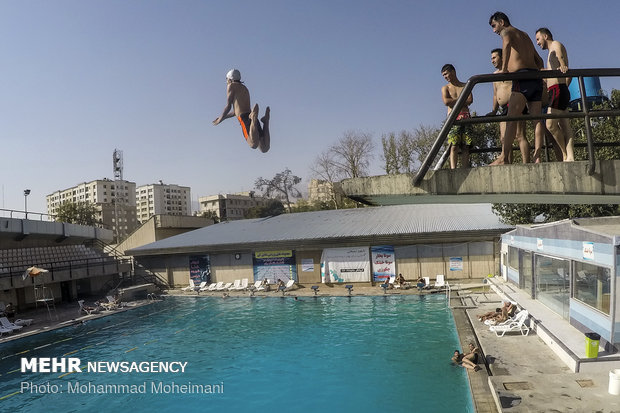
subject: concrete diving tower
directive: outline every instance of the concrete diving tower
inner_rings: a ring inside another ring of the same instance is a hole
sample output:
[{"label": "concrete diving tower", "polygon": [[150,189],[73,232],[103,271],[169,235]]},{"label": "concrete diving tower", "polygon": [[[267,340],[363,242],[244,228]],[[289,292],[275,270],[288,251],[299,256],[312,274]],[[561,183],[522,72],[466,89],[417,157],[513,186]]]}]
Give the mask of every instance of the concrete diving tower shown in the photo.
[{"label": "concrete diving tower", "polygon": [[620,160],[601,160],[596,162],[593,175],[588,175],[589,161],[561,162],[553,162],[537,164],[518,164],[457,169],[444,169],[428,172],[418,186],[414,185],[414,174],[400,174],[348,179],[341,181],[343,191],[349,198],[370,205],[422,204],[447,203],[541,203],[564,204],[620,204]]}]

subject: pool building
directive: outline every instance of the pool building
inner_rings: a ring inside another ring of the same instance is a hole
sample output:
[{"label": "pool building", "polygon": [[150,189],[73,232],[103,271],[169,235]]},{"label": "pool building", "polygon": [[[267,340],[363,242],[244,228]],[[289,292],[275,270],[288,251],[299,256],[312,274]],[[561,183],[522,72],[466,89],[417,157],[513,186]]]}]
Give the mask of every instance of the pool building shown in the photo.
[{"label": "pool building", "polygon": [[125,251],[143,266],[167,281],[172,286],[187,286],[190,274],[194,281],[225,282],[246,278],[251,282],[267,279],[272,283],[278,279],[285,281],[291,279],[302,285],[314,284],[367,283],[383,282],[387,276],[402,273],[406,280],[415,280],[422,275],[434,280],[437,274],[444,274],[446,279],[478,278],[499,272],[499,242],[501,234],[514,228],[500,222],[499,218],[492,212],[490,204],[406,205],[334,210],[287,214],[271,217],[219,223]]},{"label": "pool building", "polygon": [[601,345],[609,353],[616,353],[620,344],[619,294],[620,288],[618,281],[620,274],[620,217],[601,217],[597,218],[568,219],[552,223],[517,227],[513,230],[502,235],[501,271],[504,279],[528,297],[545,305],[581,332],[591,332],[601,335]]}]

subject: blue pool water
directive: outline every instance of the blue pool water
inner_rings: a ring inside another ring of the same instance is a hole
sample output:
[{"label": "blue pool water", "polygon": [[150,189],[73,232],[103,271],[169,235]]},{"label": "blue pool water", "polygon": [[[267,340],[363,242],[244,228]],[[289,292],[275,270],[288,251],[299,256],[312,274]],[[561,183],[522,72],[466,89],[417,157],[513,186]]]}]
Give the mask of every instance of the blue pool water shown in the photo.
[{"label": "blue pool water", "polygon": [[[133,412],[221,411],[248,412],[282,411],[293,412],[406,412],[474,412],[465,369],[450,364],[452,352],[459,347],[452,314],[441,296],[360,297],[276,298],[171,298],[166,301],[104,318],[0,345],[0,399],[0,411],[75,412],[96,411]],[[78,357],[84,367],[88,361],[120,362],[167,361],[187,362],[185,373],[74,373],[60,377],[62,373],[23,373],[19,371],[21,357]],[[77,382],[101,387],[105,385],[145,384],[146,393],[114,394],[74,393]],[[210,394],[156,393],[158,382],[168,386],[172,381],[178,385],[189,384],[212,385]],[[31,382],[41,390],[56,389],[58,394],[33,393]]]}]

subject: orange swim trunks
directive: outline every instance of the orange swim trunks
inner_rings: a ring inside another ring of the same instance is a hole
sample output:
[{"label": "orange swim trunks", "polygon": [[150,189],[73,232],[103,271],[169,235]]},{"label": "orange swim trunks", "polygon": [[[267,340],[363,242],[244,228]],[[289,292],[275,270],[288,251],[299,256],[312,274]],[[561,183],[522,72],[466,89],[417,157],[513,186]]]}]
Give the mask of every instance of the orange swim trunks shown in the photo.
[{"label": "orange swim trunks", "polygon": [[246,142],[249,138],[250,120],[249,115],[251,113],[244,113],[236,117],[238,120],[242,129],[243,135],[246,140]]}]

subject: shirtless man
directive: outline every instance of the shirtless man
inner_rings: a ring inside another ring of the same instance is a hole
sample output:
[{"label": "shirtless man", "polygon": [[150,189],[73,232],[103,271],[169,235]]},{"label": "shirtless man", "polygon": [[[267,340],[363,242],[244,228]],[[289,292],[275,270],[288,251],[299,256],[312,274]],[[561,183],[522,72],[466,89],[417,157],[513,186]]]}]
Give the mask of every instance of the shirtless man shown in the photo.
[{"label": "shirtless man", "polygon": [[[226,76],[227,82],[227,104],[222,113],[222,115],[213,121],[213,125],[217,125],[224,120],[233,116],[237,118],[241,126],[244,137],[251,148],[254,149],[258,148],[264,153],[270,149],[270,135],[269,130],[270,108],[266,108],[264,117],[259,120],[263,123],[262,128],[258,118],[258,107],[257,103],[250,112],[250,95],[248,89],[241,81],[241,76],[239,70],[233,69],[228,72]],[[234,106],[234,113],[230,112]]]},{"label": "shirtless man", "polygon": [[[452,127],[448,135],[448,141],[451,145],[450,154],[450,163],[451,169],[457,168],[457,160],[459,149],[461,153],[461,167],[469,167],[469,151],[472,141],[469,125],[458,125]],[[447,64],[442,67],[441,74],[448,83],[447,85],[443,86],[441,91],[444,104],[448,107],[448,115],[450,114],[455,104],[465,85],[466,84],[458,80],[454,66],[450,64]],[[470,94],[467,98],[465,107],[461,109],[459,114],[456,119],[457,120],[470,118],[469,106],[473,101],[473,94]]]},{"label": "shirtless man", "polygon": [[[493,82],[493,102],[492,113],[501,116],[506,116],[508,112],[508,103],[512,89],[512,81]],[[530,156],[530,147],[525,135],[525,131],[526,125],[525,121],[518,121],[516,136],[521,150],[523,163],[528,163]],[[502,49],[498,48],[491,51],[491,62],[497,70],[493,73],[500,73],[502,66]],[[506,127],[506,122],[500,122],[500,139],[503,144]],[[512,157],[510,156],[508,161],[512,162]]]},{"label": "shirtless man", "polygon": [[[566,73],[568,69],[568,58],[566,50],[563,44],[553,39],[551,32],[546,28],[539,28],[536,33],[536,41],[542,50],[549,50],[546,70],[559,70],[563,73]],[[574,161],[574,135],[568,118],[561,119],[547,119],[546,126],[561,149],[564,161]],[[546,81],[549,94],[548,114],[567,113],[570,100],[570,93],[568,87],[567,78],[548,78]]]},{"label": "shirtless man", "polygon": [[[543,68],[543,61],[536,51],[531,39],[526,33],[511,26],[508,18],[503,12],[497,12],[490,17],[489,22],[494,32],[502,37],[503,43],[503,61],[500,73],[509,73],[533,71],[537,71]],[[541,112],[542,80],[526,80],[512,81],[512,91],[509,99],[508,116],[520,115],[527,105],[530,114],[537,114]],[[492,165],[506,164],[510,163],[510,154],[517,130],[517,122],[511,121],[507,123],[504,139],[502,152]],[[535,120],[535,142],[534,161],[539,163],[544,137],[544,132],[541,120]]]}]

